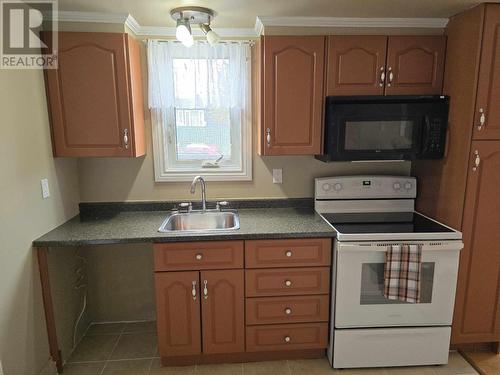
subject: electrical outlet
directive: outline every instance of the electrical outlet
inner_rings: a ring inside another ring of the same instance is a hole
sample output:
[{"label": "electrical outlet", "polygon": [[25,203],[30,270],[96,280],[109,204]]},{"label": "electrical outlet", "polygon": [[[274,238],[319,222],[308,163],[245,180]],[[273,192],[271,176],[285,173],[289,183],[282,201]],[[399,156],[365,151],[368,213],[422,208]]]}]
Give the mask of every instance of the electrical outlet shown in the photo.
[{"label": "electrical outlet", "polygon": [[273,172],[273,183],[276,184],[282,184],[283,180],[282,175],[282,169],[273,169],[272,174]]},{"label": "electrical outlet", "polygon": [[47,180],[46,178],[41,180],[41,185],[42,195],[43,199],[46,199],[50,197],[50,193],[48,179]]}]

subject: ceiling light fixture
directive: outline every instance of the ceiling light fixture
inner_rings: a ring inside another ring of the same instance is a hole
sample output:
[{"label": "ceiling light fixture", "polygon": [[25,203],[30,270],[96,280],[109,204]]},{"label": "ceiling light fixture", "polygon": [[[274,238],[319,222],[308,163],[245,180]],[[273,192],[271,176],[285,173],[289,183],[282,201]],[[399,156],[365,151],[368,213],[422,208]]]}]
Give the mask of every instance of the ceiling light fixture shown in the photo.
[{"label": "ceiling light fixture", "polygon": [[184,45],[188,47],[192,46],[194,42],[191,30],[191,25],[199,25],[205,35],[207,40],[210,45],[214,45],[220,40],[220,36],[211,29],[210,24],[211,20],[215,17],[216,13],[212,10],[208,8],[192,6],[173,8],[170,13],[171,17],[176,21],[176,38]]}]

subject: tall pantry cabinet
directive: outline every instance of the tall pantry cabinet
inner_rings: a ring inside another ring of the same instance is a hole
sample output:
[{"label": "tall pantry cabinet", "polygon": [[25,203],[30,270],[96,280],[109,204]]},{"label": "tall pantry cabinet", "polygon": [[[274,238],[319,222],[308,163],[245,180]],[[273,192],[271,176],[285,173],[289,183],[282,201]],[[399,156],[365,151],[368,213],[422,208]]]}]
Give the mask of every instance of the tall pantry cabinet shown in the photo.
[{"label": "tall pantry cabinet", "polygon": [[448,40],[443,94],[450,96],[449,130],[447,147],[444,159],[440,161],[420,161],[413,163],[413,173],[419,178],[420,194],[417,200],[417,209],[463,231],[465,246],[461,254],[452,335],[452,344],[500,342],[500,4],[483,4],[450,19],[446,32]]}]

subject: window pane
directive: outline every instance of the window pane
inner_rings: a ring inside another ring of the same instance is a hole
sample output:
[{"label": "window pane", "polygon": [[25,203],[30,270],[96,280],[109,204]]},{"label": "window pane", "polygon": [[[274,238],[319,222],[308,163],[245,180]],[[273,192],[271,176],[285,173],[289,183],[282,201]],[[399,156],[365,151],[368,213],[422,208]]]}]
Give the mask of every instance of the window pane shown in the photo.
[{"label": "window pane", "polygon": [[176,155],[176,159],[180,161],[193,160],[214,160],[219,158],[223,154],[223,160],[231,159],[231,130],[229,109],[209,109],[202,110],[176,109],[176,138],[177,142]]}]

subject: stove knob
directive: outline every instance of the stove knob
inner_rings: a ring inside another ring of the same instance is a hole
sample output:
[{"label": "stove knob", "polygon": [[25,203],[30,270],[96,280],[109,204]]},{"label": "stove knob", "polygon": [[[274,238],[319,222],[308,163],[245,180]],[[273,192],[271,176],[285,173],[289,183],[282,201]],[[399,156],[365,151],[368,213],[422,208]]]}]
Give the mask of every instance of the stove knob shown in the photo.
[{"label": "stove knob", "polygon": [[401,189],[401,184],[399,182],[395,182],[393,185],[393,189],[396,190],[396,191]]},{"label": "stove knob", "polygon": [[405,183],[404,188],[407,190],[411,190],[413,186],[411,182],[410,183],[409,181]]},{"label": "stove knob", "polygon": [[339,191],[342,190],[342,184],[340,183],[335,183],[334,185],[334,189],[335,191]]},{"label": "stove knob", "polygon": [[330,190],[331,189],[331,185],[327,183],[324,183],[322,186],[323,191],[325,191],[325,192]]}]

